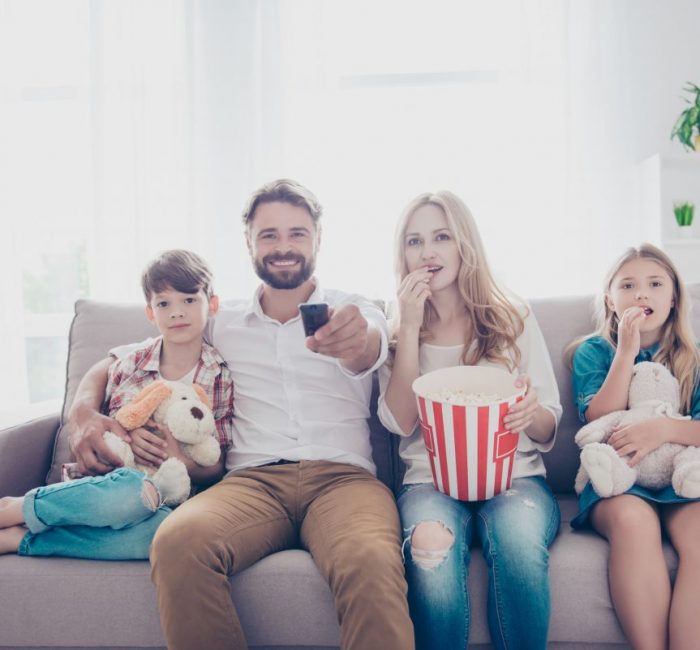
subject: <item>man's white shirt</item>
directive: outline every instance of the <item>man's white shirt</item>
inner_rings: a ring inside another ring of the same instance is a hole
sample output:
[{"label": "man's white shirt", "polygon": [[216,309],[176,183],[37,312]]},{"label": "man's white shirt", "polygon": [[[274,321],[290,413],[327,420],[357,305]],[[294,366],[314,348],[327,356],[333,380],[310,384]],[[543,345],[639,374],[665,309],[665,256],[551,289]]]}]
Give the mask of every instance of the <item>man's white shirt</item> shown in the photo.
[{"label": "man's white shirt", "polygon": [[324,291],[318,284],[307,302],[326,302],[335,310],[347,304],[356,304],[365,318],[380,329],[381,349],[375,365],[356,375],[345,369],[337,359],[315,353],[306,348],[303,326],[299,315],[282,324],[262,313],[259,288],[252,301],[225,301],[212,324],[211,341],[226,361],[234,379],[234,423],[233,444],[227,454],[226,467],[229,471],[260,465],[282,459],[290,460],[319,459],[361,466],[374,474],[367,419],[372,386],[372,371],[381,366],[387,355],[387,324],[382,312],[377,306],[362,297],[333,290]]}]

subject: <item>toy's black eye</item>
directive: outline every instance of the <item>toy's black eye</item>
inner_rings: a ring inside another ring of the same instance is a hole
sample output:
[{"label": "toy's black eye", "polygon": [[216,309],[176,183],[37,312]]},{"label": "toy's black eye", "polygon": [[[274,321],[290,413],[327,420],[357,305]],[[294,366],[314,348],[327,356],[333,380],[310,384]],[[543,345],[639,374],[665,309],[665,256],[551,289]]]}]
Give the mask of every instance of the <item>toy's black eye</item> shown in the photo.
[{"label": "toy's black eye", "polygon": [[182,398],[181,396],[181,400],[186,400],[187,398],[183,396]]}]

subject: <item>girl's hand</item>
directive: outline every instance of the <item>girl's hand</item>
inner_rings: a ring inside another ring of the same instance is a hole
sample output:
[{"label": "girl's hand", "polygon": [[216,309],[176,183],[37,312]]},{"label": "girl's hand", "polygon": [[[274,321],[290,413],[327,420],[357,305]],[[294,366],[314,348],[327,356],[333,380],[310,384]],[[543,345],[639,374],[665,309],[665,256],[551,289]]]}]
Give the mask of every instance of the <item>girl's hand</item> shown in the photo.
[{"label": "girl's hand", "polygon": [[510,407],[504,418],[504,425],[511,431],[517,433],[524,432],[534,421],[539,405],[538,397],[536,390],[532,388],[530,379],[528,375],[520,375],[514,384],[518,387],[526,387],[525,395],[522,400]]},{"label": "girl's hand", "polygon": [[643,309],[639,307],[630,307],[624,311],[622,316],[618,324],[618,351],[622,354],[633,358],[637,356],[641,347],[640,334],[640,327],[646,317]]},{"label": "girl's hand", "polygon": [[667,441],[666,431],[663,425],[665,418],[655,418],[650,420],[627,425],[614,427],[608,442],[617,452],[620,457],[630,456],[627,462],[630,467],[636,466],[644,457]]},{"label": "girl's hand", "polygon": [[400,320],[400,326],[411,326],[420,327],[423,322],[425,306],[425,302],[431,295],[429,285],[432,275],[426,268],[422,268],[408,274],[400,284],[397,294],[399,304]]}]

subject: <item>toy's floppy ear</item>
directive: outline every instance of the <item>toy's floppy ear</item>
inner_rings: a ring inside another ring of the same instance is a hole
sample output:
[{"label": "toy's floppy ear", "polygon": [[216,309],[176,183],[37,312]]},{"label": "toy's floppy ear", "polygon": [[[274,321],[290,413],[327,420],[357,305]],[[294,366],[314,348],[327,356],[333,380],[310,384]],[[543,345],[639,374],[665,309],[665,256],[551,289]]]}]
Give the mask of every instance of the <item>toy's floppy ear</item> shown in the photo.
[{"label": "toy's floppy ear", "polygon": [[199,384],[193,383],[192,386],[201,401],[211,410],[211,405],[208,396],[204,390]]},{"label": "toy's floppy ear", "polygon": [[162,401],[168,398],[172,394],[172,390],[164,381],[158,380],[145,388],[128,404],[118,410],[114,418],[127,430],[131,430],[143,426],[148,420]]}]

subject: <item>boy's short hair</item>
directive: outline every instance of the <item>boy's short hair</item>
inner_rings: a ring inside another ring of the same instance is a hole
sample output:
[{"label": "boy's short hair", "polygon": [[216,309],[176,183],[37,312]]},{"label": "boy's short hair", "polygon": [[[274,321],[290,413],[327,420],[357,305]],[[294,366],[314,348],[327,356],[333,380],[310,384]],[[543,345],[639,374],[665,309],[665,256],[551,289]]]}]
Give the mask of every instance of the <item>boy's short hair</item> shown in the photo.
[{"label": "boy's short hair", "polygon": [[278,179],[264,185],[252,194],[242,214],[243,223],[248,229],[253,220],[257,207],[262,204],[276,202],[281,202],[304,208],[308,211],[315,225],[317,226],[322,214],[322,207],[316,197],[311,191],[294,180],[288,179]]},{"label": "boy's short hair", "polygon": [[154,294],[170,289],[189,294],[195,294],[201,289],[209,299],[213,294],[212,273],[206,262],[199,256],[193,252],[182,249],[175,249],[163,252],[155,259],[149,263],[142,273],[141,283],[145,298],[148,303]]}]

